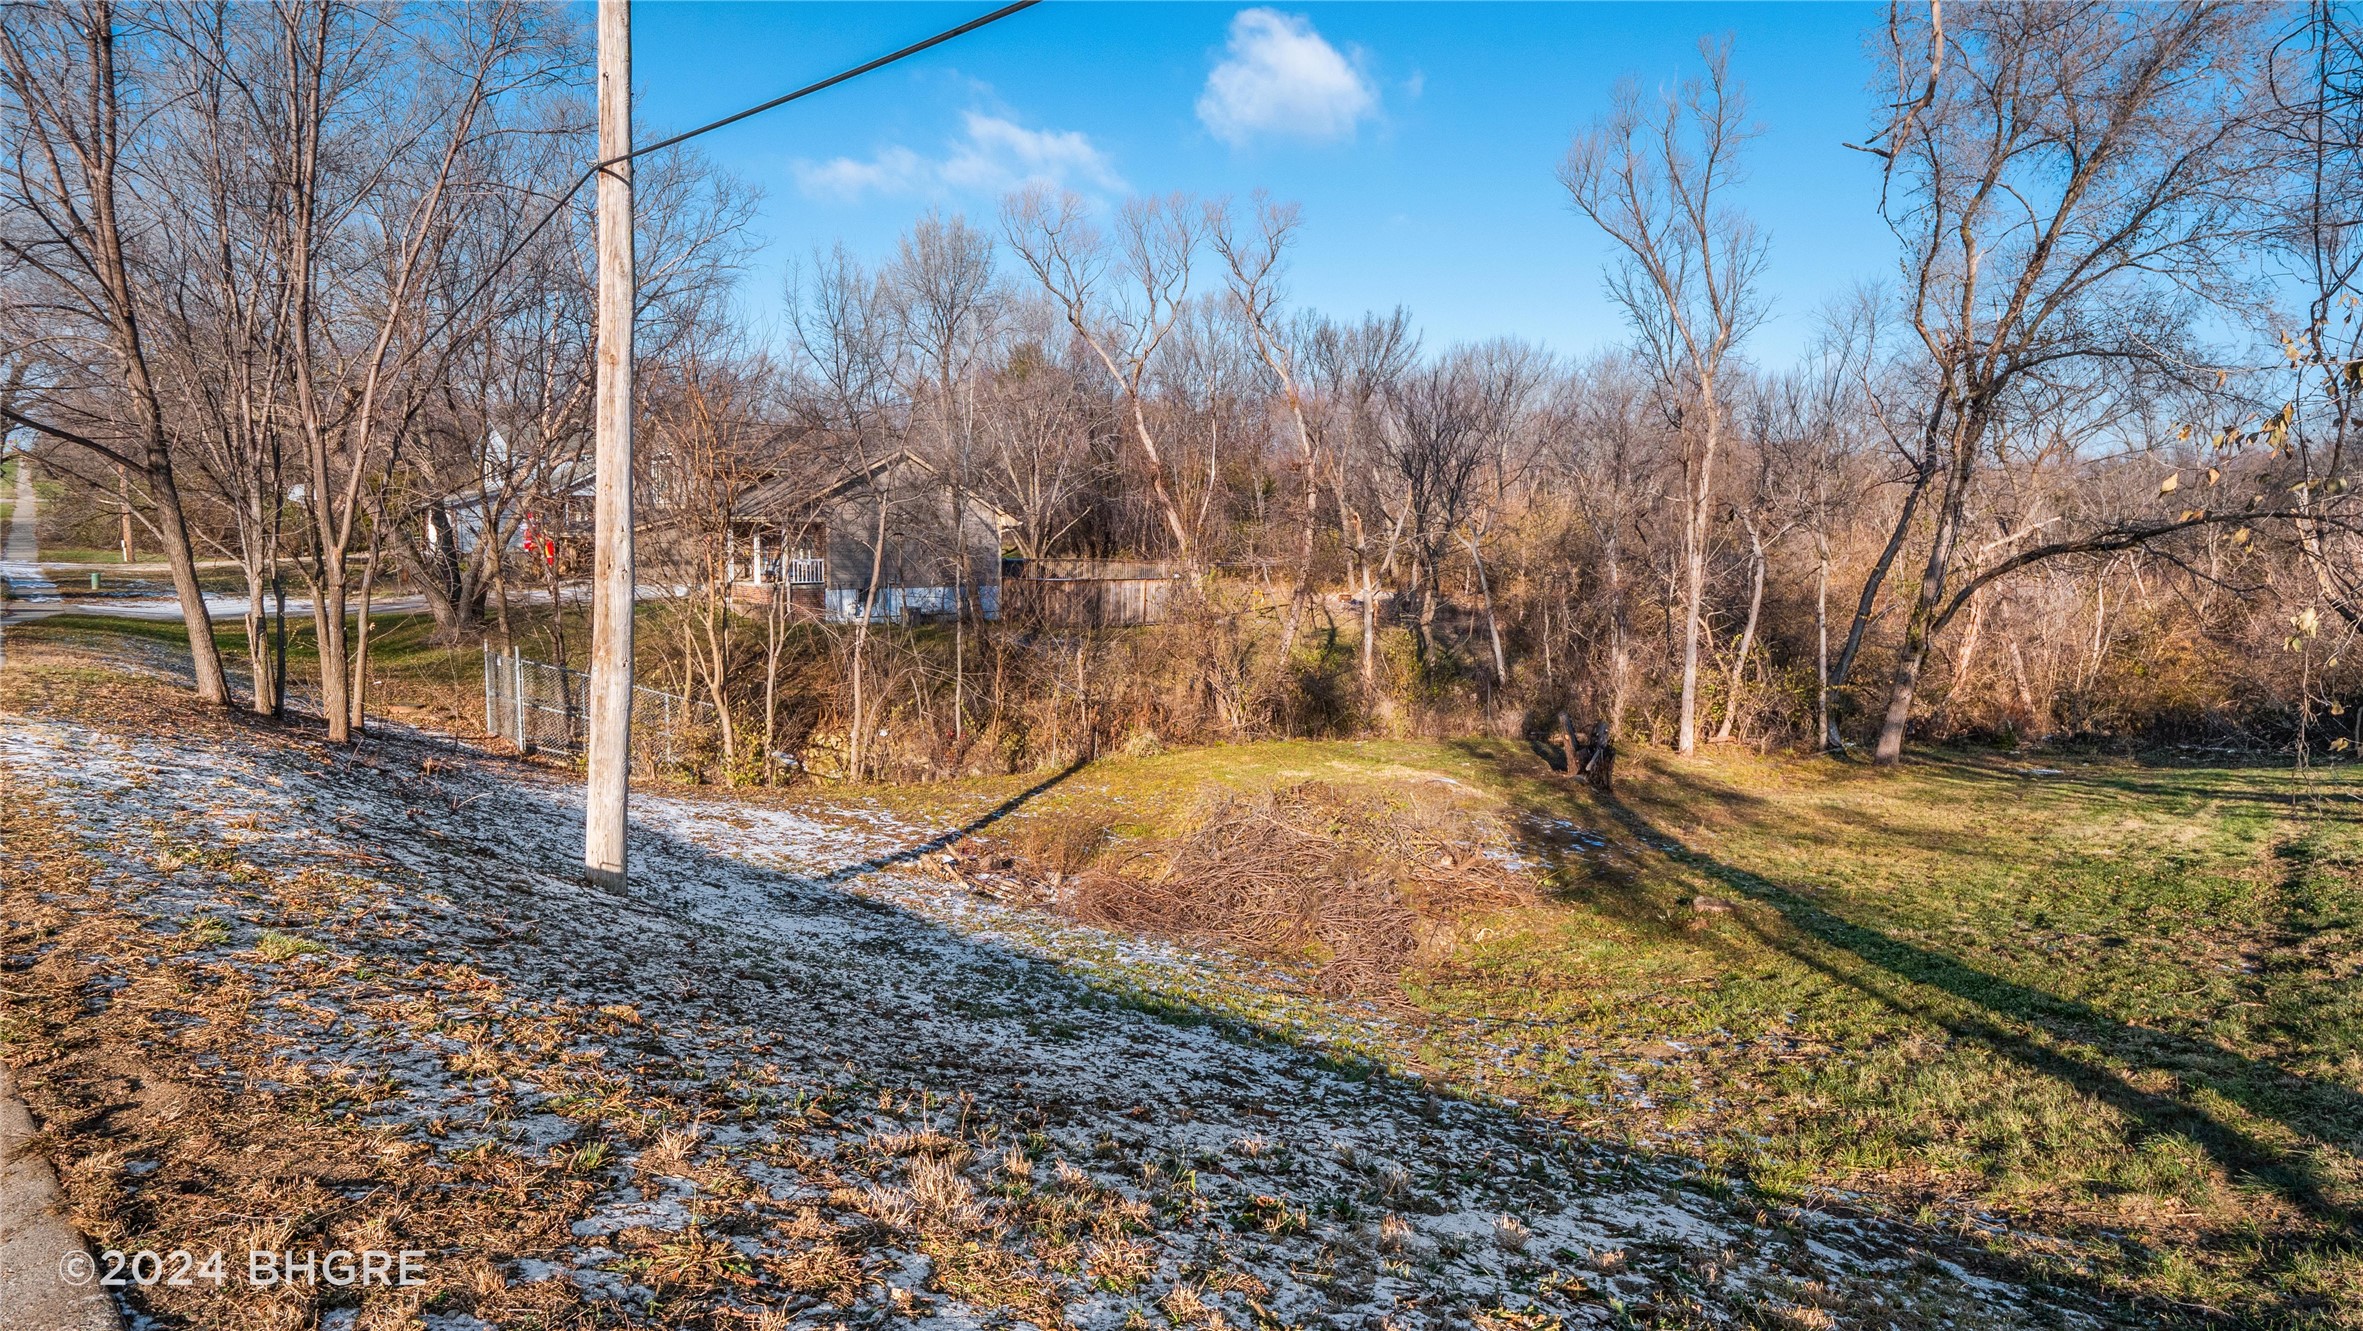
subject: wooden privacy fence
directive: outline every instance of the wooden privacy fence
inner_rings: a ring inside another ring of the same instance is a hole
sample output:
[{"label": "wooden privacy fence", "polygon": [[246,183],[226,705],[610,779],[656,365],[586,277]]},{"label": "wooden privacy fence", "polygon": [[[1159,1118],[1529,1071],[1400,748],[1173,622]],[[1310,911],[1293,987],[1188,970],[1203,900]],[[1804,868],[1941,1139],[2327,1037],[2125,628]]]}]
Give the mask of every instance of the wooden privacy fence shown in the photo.
[{"label": "wooden privacy fence", "polygon": [[1151,562],[1085,560],[1010,560],[1001,583],[1005,617],[1020,622],[1060,627],[1089,628],[1133,626],[1160,622],[1168,616],[1179,584],[1179,575],[1163,564]]},{"label": "wooden privacy fence", "polygon": [[[487,734],[508,740],[524,752],[580,753],[587,739],[588,673],[525,658],[515,649],[499,653],[487,643],[484,650],[484,686]],[[633,765],[643,770],[663,769],[679,764],[697,737],[715,730],[719,717],[712,704],[641,686],[634,686],[631,743]]]}]

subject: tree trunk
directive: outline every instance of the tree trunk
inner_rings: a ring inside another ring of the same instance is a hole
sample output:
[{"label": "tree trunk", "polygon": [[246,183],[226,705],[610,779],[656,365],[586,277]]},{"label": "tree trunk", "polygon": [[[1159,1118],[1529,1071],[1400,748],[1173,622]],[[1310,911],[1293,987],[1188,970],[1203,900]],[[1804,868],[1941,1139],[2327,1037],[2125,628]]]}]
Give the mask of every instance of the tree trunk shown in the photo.
[{"label": "tree trunk", "polygon": [[[1292,655],[1294,643],[1299,633],[1303,610],[1309,599],[1316,539],[1317,517],[1316,492],[1308,475],[1306,480],[1298,551],[1288,611],[1285,620],[1280,660],[1284,668]],[[1312,464],[1307,458],[1306,467]]]},{"label": "tree trunk", "polygon": [[118,495],[119,539],[122,563],[128,564],[136,561],[132,502],[129,484],[128,469],[119,465],[116,469]]},{"label": "tree trunk", "polygon": [[271,716],[279,719],[285,711],[288,637],[284,577],[274,562],[271,580],[273,603],[273,636],[270,680]]},{"label": "tree trunk", "polygon": [[1969,627],[1965,633],[1961,652],[1953,667],[1945,697],[1937,704],[1930,729],[1942,734],[1953,702],[1961,697],[1974,669],[1982,639],[1984,623],[1988,612],[1988,601],[1981,597],[1972,602]]},{"label": "tree trunk", "polygon": [[358,594],[358,611],[351,665],[350,724],[351,733],[356,736],[364,732],[367,689],[367,664],[372,635],[371,614],[375,583],[382,560],[382,524],[373,524],[370,545],[366,556]]},{"label": "tree trunk", "polygon": [[1826,535],[1816,533],[1817,554],[1815,615],[1816,657],[1816,722],[1822,750],[1829,751],[1841,748],[1830,706],[1831,692],[1828,617],[1828,598],[1830,558]]},{"label": "tree trunk", "polygon": [[778,776],[776,761],[778,682],[780,659],[784,642],[784,602],[788,592],[786,587],[774,582],[766,609],[763,750],[763,771],[766,784],[776,784]]},{"label": "tree trunk", "polygon": [[251,689],[250,710],[259,717],[277,714],[278,701],[273,683],[273,647],[269,633],[268,594],[277,583],[277,554],[274,536],[262,515],[251,511],[254,547],[248,552],[243,569],[248,601],[244,618]]},{"label": "tree trunk", "polygon": [[1719,413],[1714,380],[1709,376],[1701,384],[1705,440],[1693,456],[1686,449],[1682,608],[1682,660],[1676,748],[1685,757],[1695,753],[1697,737],[1697,688],[1702,630],[1713,468],[1719,439]]},{"label": "tree trunk", "polygon": [[1489,634],[1495,687],[1499,688],[1507,683],[1506,657],[1486,568],[1479,546],[1474,539],[1464,537],[1464,543],[1471,554],[1482,605],[1486,617]]},{"label": "tree trunk", "polygon": [[867,723],[863,713],[865,653],[867,635],[872,621],[879,585],[883,575],[883,558],[888,525],[888,504],[884,494],[877,494],[878,516],[869,581],[857,626],[852,654],[851,695],[853,718],[849,731],[848,761],[850,779],[857,781],[863,778]]},{"label": "tree trunk", "polygon": [[333,744],[347,744],[352,739],[349,676],[350,651],[347,633],[347,571],[342,550],[331,548],[322,553],[320,575],[312,579],[313,609],[321,688],[321,711],[327,726],[327,740]]},{"label": "tree trunk", "polygon": [[1681,613],[1680,646],[1681,656],[1676,749],[1683,757],[1693,755],[1696,747],[1697,685],[1699,669],[1705,574],[1705,546],[1694,520],[1686,520],[1680,603]]},{"label": "tree trunk", "polygon": [[1874,762],[1887,767],[1900,762],[1912,703],[1942,607],[1952,555],[1957,541],[1970,475],[1982,437],[1984,413],[1973,411],[1964,418],[1952,445],[1952,454],[1922,582],[1912,608],[1874,750]]},{"label": "tree trunk", "polygon": [[1744,668],[1758,627],[1765,583],[1766,554],[1759,532],[1752,520],[1741,514],[1751,545],[1751,592],[1748,612],[1729,675],[1725,711],[1715,737],[1716,743],[1731,740],[1739,707]]},{"label": "tree trunk", "polygon": [[87,25],[91,59],[91,110],[100,150],[81,161],[87,177],[94,256],[106,297],[106,312],[124,385],[133,405],[157,529],[187,629],[196,689],[202,701],[228,707],[231,696],[199,580],[166,432],[160,399],[149,372],[116,206],[118,129],[121,110],[114,52],[115,20],[111,7],[102,7]]},{"label": "tree trunk", "polygon": [[1622,735],[1629,697],[1630,655],[1630,616],[1624,576],[1620,530],[1613,525],[1603,548],[1610,621],[1610,697],[1608,701],[1606,724],[1612,737]]}]

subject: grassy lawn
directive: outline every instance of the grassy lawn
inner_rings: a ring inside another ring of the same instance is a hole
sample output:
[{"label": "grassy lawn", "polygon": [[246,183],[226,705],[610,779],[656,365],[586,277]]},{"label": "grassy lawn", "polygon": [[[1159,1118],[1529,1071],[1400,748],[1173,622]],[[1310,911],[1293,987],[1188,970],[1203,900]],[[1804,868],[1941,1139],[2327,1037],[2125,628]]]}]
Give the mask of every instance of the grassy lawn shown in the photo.
[{"label": "grassy lawn", "polygon": [[[473,643],[451,646],[434,643],[432,617],[422,612],[372,615],[370,712],[458,733],[479,733],[483,717],[481,649]],[[104,654],[138,653],[165,667],[185,668],[188,634],[179,621],[149,621],[67,613],[10,629],[12,645],[35,647],[45,643],[66,649],[92,649]],[[309,616],[289,616],[288,677],[291,689],[308,698],[317,688],[318,648]],[[240,619],[216,620],[215,639],[230,674],[234,692],[246,696],[247,637]]]},{"label": "grassy lawn", "polygon": [[115,547],[54,546],[44,542],[39,554],[43,563],[76,564],[113,564],[122,562],[120,549]]},{"label": "grassy lawn", "polygon": [[[1312,780],[1387,795],[1406,808],[1453,804],[1504,828],[1549,884],[1540,902],[1468,921],[1449,957],[1408,977],[1405,1062],[1612,1139],[1696,1157],[1775,1194],[1920,1218],[2108,1289],[2256,1323],[2363,1325],[2363,1266],[2351,1229],[2363,1190],[2363,784],[2338,771],[1930,752],[1902,771],[1718,752],[1689,763],[1651,753],[1628,755],[1614,801],[1568,790],[1535,755],[1505,742],[1263,743],[1099,761],[1040,793],[991,829],[1021,846],[1064,820],[1152,839],[1180,826],[1212,790],[1246,791]],[[1011,797],[1031,782],[1008,779],[884,792],[902,812],[954,816]]]}]

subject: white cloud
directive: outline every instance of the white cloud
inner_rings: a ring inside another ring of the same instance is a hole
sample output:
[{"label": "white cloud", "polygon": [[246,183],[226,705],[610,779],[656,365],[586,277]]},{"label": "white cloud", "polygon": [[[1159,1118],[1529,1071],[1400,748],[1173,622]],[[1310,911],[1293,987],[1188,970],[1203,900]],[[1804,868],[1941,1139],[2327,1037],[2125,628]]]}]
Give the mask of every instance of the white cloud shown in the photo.
[{"label": "white cloud", "polygon": [[932,196],[955,194],[1000,194],[1029,184],[1120,192],[1126,187],[1103,152],[1081,131],[1032,130],[1000,116],[970,110],[963,115],[963,133],[946,144],[941,157],[929,157],[900,145],[886,148],[866,161],[842,156],[823,163],[797,162],[794,168],[800,189],[809,196],[855,200],[869,194]]},{"label": "white cloud", "polygon": [[1231,22],[1226,55],[1211,71],[1196,108],[1201,121],[1217,137],[1237,147],[1261,134],[1325,141],[1349,137],[1361,119],[1376,114],[1378,99],[1372,84],[1304,18],[1262,7],[1240,11]]},{"label": "white cloud", "polygon": [[794,169],[801,189],[807,194],[853,199],[872,192],[893,194],[919,191],[930,173],[931,164],[907,147],[896,146],[886,149],[869,162],[841,156],[824,163],[797,162]]}]

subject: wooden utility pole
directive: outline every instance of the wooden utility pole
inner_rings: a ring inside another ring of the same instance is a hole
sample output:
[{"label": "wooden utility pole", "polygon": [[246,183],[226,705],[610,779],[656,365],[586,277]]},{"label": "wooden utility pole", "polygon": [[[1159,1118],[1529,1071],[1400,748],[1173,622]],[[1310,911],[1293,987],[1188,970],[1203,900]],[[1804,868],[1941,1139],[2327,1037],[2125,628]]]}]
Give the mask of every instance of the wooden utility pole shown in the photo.
[{"label": "wooden utility pole", "polygon": [[629,0],[599,0],[597,116],[600,167],[597,184],[598,337],[595,397],[595,530],[585,861],[588,877],[599,886],[622,887],[627,880],[626,850],[635,568],[633,544],[632,353],[635,296],[631,162],[618,160],[631,152]]}]

